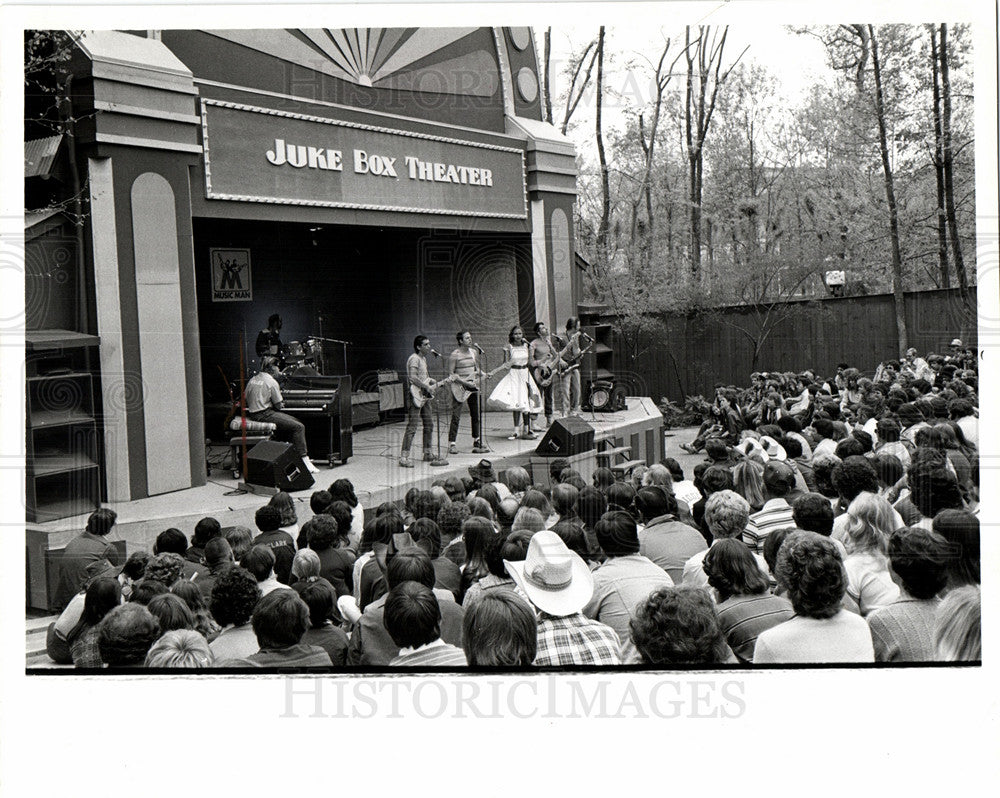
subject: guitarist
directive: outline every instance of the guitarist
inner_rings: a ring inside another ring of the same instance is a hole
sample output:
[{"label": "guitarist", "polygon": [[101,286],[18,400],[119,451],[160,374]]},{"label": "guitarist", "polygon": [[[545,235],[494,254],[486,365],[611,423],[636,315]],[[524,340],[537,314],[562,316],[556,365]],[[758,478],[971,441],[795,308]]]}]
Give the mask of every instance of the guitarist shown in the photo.
[{"label": "guitarist", "polygon": [[551,336],[545,322],[538,321],[534,326],[535,338],[529,346],[529,363],[536,382],[543,396],[543,404],[547,427],[551,426],[553,418],[553,396],[555,384],[552,374],[556,369],[559,359],[559,342]]},{"label": "guitarist", "polygon": [[560,353],[561,360],[559,364],[560,400],[560,411],[563,416],[580,415],[581,409],[581,388],[580,365],[584,353],[591,347],[589,343],[586,348],[581,348],[581,338],[582,334],[579,329],[579,320],[575,317],[570,317],[566,324],[566,337],[568,342],[565,348]]},{"label": "guitarist", "polygon": [[448,363],[448,371],[455,379],[451,387],[452,393],[452,406],[448,440],[448,450],[450,454],[458,454],[457,438],[463,401],[468,405],[471,420],[473,443],[472,453],[483,453],[489,451],[482,443],[478,385],[475,380],[483,374],[476,353],[472,347],[472,336],[470,331],[462,330],[455,335],[459,346],[450,353]]},{"label": "guitarist", "polygon": [[[410,455],[410,448],[416,432],[418,420],[422,421],[423,429],[422,441],[425,461],[433,460],[435,456],[431,453],[434,422],[430,402],[426,400],[433,396],[435,384],[428,376],[427,355],[433,352],[429,338],[424,335],[417,335],[413,341],[414,353],[409,356],[405,366],[411,394],[407,415],[407,425],[403,438],[399,463],[402,468],[414,468]],[[422,396],[423,401],[418,401],[417,396]]]}]

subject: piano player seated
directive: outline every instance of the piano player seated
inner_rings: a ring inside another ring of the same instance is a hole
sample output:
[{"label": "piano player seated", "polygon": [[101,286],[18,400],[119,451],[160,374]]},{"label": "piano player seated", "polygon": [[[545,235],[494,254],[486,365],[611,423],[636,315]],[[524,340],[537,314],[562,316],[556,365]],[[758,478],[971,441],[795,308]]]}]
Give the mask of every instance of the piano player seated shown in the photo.
[{"label": "piano player seated", "polygon": [[247,384],[244,393],[248,417],[253,420],[275,423],[278,436],[291,442],[308,470],[315,474],[318,470],[308,457],[306,439],[305,425],[290,415],[281,412],[283,399],[279,384],[275,378],[279,374],[277,357],[265,356],[262,360],[261,371],[253,376]]}]

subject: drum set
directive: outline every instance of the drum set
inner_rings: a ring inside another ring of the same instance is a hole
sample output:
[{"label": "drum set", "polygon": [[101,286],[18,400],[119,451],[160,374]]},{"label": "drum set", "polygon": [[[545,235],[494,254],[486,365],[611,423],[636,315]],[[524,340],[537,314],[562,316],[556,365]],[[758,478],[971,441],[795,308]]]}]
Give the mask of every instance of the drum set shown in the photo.
[{"label": "drum set", "polygon": [[315,338],[309,338],[302,341],[290,341],[287,345],[284,355],[285,366],[281,374],[286,376],[306,374],[319,375],[324,373],[323,351],[322,342]]}]

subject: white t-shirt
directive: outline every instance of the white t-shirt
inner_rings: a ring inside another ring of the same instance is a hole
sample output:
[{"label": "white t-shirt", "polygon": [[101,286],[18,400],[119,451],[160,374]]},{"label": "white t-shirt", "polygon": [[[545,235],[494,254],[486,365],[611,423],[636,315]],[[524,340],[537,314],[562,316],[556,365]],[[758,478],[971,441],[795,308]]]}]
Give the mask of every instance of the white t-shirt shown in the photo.
[{"label": "white t-shirt", "polygon": [[757,639],[753,660],[755,664],[822,663],[837,662],[874,662],[874,650],[870,631],[867,622],[859,616],[842,609],[831,618],[821,619],[798,616],[765,631]]}]

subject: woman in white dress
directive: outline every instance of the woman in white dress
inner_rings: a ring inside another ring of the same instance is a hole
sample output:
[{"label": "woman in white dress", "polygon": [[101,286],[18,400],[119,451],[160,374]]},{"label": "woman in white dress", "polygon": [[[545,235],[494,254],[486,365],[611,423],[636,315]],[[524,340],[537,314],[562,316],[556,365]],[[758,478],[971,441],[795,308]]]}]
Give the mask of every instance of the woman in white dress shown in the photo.
[{"label": "woman in white dress", "polygon": [[490,394],[487,406],[491,409],[510,410],[513,414],[514,431],[508,440],[537,438],[530,430],[531,419],[542,410],[542,396],[528,369],[529,349],[520,326],[514,326],[509,333],[509,345],[504,348],[505,360],[511,362],[511,368]]}]

